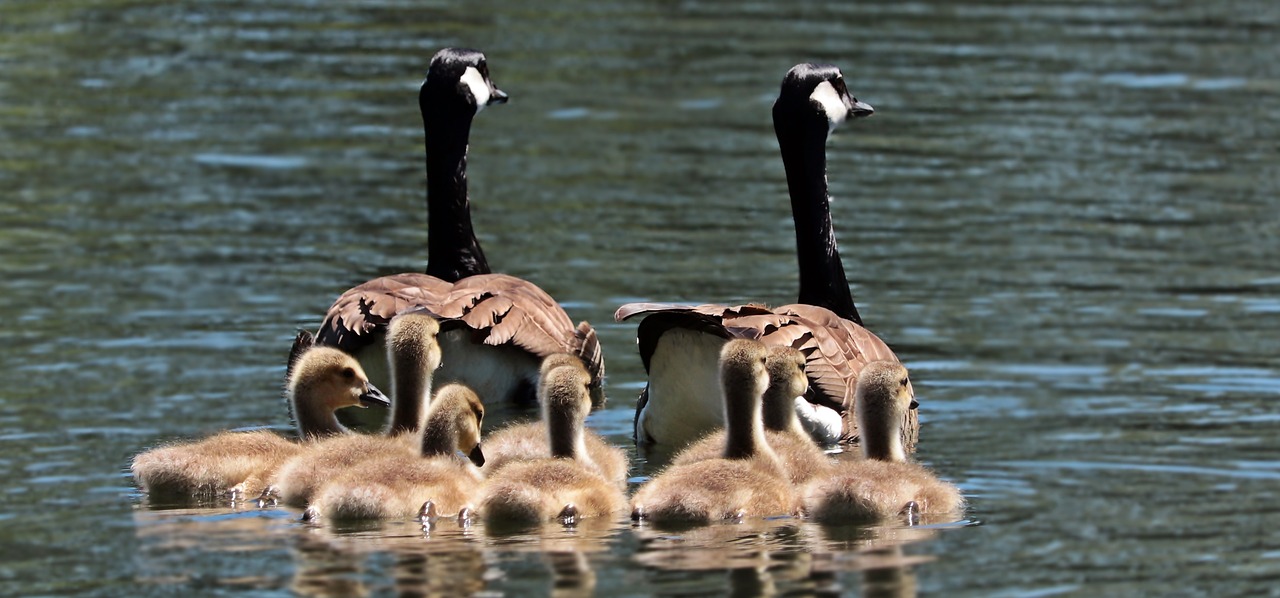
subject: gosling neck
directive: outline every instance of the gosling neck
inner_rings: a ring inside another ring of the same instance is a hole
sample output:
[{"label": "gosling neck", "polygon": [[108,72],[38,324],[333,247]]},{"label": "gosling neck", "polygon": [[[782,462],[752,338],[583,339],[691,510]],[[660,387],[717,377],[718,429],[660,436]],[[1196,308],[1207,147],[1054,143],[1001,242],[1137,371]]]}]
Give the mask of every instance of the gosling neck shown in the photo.
[{"label": "gosling neck", "polygon": [[458,424],[462,416],[449,410],[436,409],[431,411],[422,429],[421,455],[425,457],[442,456],[448,456],[456,453],[458,444]]},{"label": "gosling neck", "polygon": [[772,457],[773,453],[766,442],[762,420],[760,399],[763,389],[761,384],[740,379],[731,384],[725,384],[726,430],[726,442],[724,458],[733,460],[750,459],[762,456]]},{"label": "gosling neck", "polygon": [[426,347],[411,347],[390,352],[393,406],[391,419],[386,434],[397,435],[416,432],[424,427],[427,409],[432,388],[432,373],[430,365],[426,361]]},{"label": "gosling neck", "polygon": [[793,394],[783,385],[775,385],[771,384],[764,394],[762,417],[764,429],[769,431],[803,435],[807,436],[797,418],[795,410],[795,399],[798,394]]},{"label": "gosling neck", "polygon": [[290,401],[299,435],[304,439],[318,438],[343,433],[348,430],[338,422],[334,410],[329,408],[317,395],[316,389],[310,384],[305,382],[299,382],[293,388],[290,394]]},{"label": "gosling neck", "polygon": [[860,442],[864,458],[885,461],[900,462],[907,461],[901,433],[900,424],[904,415],[893,410],[862,407],[856,413],[861,437]]},{"label": "gosling neck", "polygon": [[449,91],[433,89],[425,85],[419,97],[424,126],[426,157],[428,224],[428,262],[426,273],[451,283],[472,275],[490,273],[490,268],[473,231],[467,187],[467,156],[470,130],[476,107],[465,104]]},{"label": "gosling neck", "polygon": [[786,173],[795,229],[800,285],[798,302],[828,308],[839,316],[861,325],[862,321],[854,304],[838,250],[831,217],[827,177],[825,144],[830,128],[824,117],[811,110],[790,110],[782,106],[774,106],[774,125]]}]

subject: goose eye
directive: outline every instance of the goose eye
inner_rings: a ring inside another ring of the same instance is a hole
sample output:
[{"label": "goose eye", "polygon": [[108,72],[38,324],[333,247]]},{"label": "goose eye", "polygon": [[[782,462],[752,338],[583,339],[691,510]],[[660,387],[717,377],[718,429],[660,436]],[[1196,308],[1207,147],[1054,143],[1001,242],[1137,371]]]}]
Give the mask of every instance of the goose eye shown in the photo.
[{"label": "goose eye", "polygon": [[353,369],[349,367],[344,368],[341,374],[343,378],[347,380],[351,380],[355,378],[355,373]]},{"label": "goose eye", "polygon": [[905,377],[900,380],[900,385],[904,387],[908,385],[909,381],[909,379]]}]

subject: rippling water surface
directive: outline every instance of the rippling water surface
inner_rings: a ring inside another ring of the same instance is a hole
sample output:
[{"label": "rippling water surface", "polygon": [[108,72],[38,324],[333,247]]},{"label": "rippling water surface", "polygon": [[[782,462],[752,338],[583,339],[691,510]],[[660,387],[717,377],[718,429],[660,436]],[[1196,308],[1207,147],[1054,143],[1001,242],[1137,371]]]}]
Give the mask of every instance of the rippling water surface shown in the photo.
[{"label": "rippling water surface", "polygon": [[[546,9],[526,3],[61,1],[0,3],[0,312],[0,357],[5,373],[0,399],[0,594],[168,594],[178,592],[341,595],[422,591],[450,594],[849,593],[869,595],[1268,594],[1280,583],[1280,414],[1280,249],[1280,9],[1272,2],[874,2],[868,3],[570,2]],[[408,523],[347,529],[305,527],[293,511],[224,504],[177,510],[147,503],[125,473],[130,456],[149,445],[232,427],[288,424],[277,392],[290,339],[349,285],[377,275],[424,268],[425,226],[417,87],[431,54],[447,44],[481,47],[510,102],[478,117],[470,151],[476,226],[492,264],[535,281],[601,332],[608,362],[610,403],[590,424],[624,446],[642,374],[631,323],[612,323],[615,306],[633,300],[792,302],[797,285],[789,205],[768,111],[783,73],[797,61],[833,61],[877,115],[840,131],[829,145],[835,225],[863,318],[912,368],[923,420],[918,458],[961,486],[973,505],[963,522],[931,527],[824,528],[786,519],[661,534],[620,521],[510,535],[446,525],[425,532]]]}]

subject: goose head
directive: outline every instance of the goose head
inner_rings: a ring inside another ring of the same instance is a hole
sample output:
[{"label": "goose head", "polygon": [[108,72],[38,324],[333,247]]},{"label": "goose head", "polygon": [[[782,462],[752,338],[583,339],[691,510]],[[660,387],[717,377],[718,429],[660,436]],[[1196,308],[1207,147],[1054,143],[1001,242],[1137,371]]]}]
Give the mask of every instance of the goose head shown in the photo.
[{"label": "goose head", "polygon": [[875,111],[870,105],[855,98],[849,92],[840,69],[834,65],[806,63],[794,66],[783,79],[780,94],[773,108],[775,129],[780,121],[784,122],[799,118],[800,123],[811,124],[820,130],[825,130],[824,141],[841,124],[848,120],[871,116]]},{"label": "goose head", "polygon": [[414,311],[395,316],[388,324],[386,335],[387,360],[390,367],[392,385],[393,411],[388,433],[393,434],[416,431],[422,427],[425,411],[431,395],[432,378],[442,362],[442,352],[436,336],[439,332],[439,322],[425,311]]},{"label": "goose head", "polygon": [[505,103],[508,99],[508,95],[496,87],[490,78],[485,55],[480,51],[461,48],[445,48],[436,53],[430,64],[427,75],[420,89],[420,104],[424,114],[428,114],[428,107],[451,108],[462,108],[473,116],[487,106]]},{"label": "goose head", "polygon": [[358,362],[352,356],[331,347],[315,346],[302,353],[292,367],[286,389],[287,395],[300,432],[305,437],[342,431],[332,413],[347,407],[389,406],[390,400],[372,384]]},{"label": "goose head", "polygon": [[892,461],[906,461],[901,435],[901,427],[910,410],[919,407],[914,397],[907,369],[900,363],[889,361],[872,361],[860,372],[855,392],[855,412],[861,436],[861,443],[864,455],[868,458]]},{"label": "goose head", "polygon": [[769,382],[763,398],[762,413],[764,427],[769,430],[780,431],[794,430],[802,432],[795,414],[795,401],[806,394],[809,384],[804,368],[806,360],[802,352],[790,347],[770,347],[766,361]]},{"label": "goose head", "polygon": [[431,403],[423,430],[422,451],[424,455],[451,454],[455,451],[462,451],[477,466],[482,466],[485,460],[481,447],[481,430],[484,414],[484,406],[475,392],[462,384],[450,383],[440,388]]},{"label": "goose head", "polygon": [[590,391],[592,378],[581,359],[571,354],[554,354],[544,359],[541,369],[537,395],[541,406],[543,420],[547,425],[550,452],[552,456],[589,460],[585,449],[583,426],[592,406]]}]

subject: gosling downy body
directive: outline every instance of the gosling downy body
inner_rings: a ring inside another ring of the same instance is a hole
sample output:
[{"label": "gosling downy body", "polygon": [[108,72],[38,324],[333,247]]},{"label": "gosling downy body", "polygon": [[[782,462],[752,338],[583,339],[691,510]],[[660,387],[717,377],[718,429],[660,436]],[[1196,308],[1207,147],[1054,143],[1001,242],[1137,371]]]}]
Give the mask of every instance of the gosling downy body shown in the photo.
[{"label": "gosling downy body", "polygon": [[[179,498],[208,498],[230,494],[236,496],[258,491],[283,462],[302,451],[303,445],[265,430],[242,432],[222,432],[200,441],[164,446],[141,453],[134,458],[130,469],[140,488],[154,497]],[[333,412],[347,407],[388,404],[388,399],[369,382],[358,362],[346,354],[330,348],[316,347],[300,353],[292,363],[286,393],[301,438],[306,440],[341,434],[346,431],[337,420]]]},{"label": "gosling downy body", "polygon": [[405,519],[416,517],[460,514],[465,518],[473,500],[479,492],[484,479],[477,466],[484,463],[480,432],[484,415],[484,406],[473,391],[460,384],[452,383],[441,387],[432,401],[420,436],[421,454],[407,454],[396,451],[383,452],[336,473],[318,489],[304,517],[314,520],[322,517],[331,520]]},{"label": "gosling downy body", "polygon": [[441,353],[436,337],[439,327],[435,319],[425,312],[407,312],[393,318],[388,324],[385,357],[392,375],[391,420],[382,434],[349,434],[320,440],[305,448],[282,465],[273,477],[269,493],[290,506],[301,507],[306,505],[317,488],[338,471],[385,453],[414,456],[419,453],[415,438],[422,427],[433,383],[433,374],[440,365]]},{"label": "gosling downy body", "polygon": [[726,422],[726,437],[721,457],[667,468],[639,489],[632,500],[632,517],[659,523],[694,524],[724,519],[797,514],[799,502],[777,456],[765,441],[761,413],[761,398],[769,383],[766,363],[768,348],[758,341],[735,339],[725,344],[721,356],[721,381]]},{"label": "gosling downy body", "polygon": [[541,358],[561,351],[577,354],[587,365],[593,376],[593,394],[602,402],[603,359],[594,329],[586,321],[575,327],[563,308],[537,285],[510,275],[493,274],[473,230],[467,186],[467,151],[473,117],[486,106],[505,103],[508,97],[491,82],[486,57],[476,50],[445,48],[433,57],[418,98],[424,124],[427,178],[428,254],[426,273],[405,273],[376,278],[346,291],[331,305],[317,334],[317,343],[335,346],[357,356],[376,383],[385,382],[381,353],[385,338],[385,323],[398,313],[414,309],[425,309],[442,321],[439,339],[445,358],[435,378],[438,384],[454,381],[466,384],[493,406],[511,402],[533,402]]},{"label": "gosling downy body", "polygon": [[[833,462],[802,427],[797,419],[794,404],[807,392],[808,382],[804,372],[804,356],[800,351],[787,347],[770,347],[766,365],[769,376],[769,385],[763,396],[762,416],[766,442],[773,450],[792,484],[802,484],[829,471]],[[721,457],[726,443],[726,433],[722,429],[707,436],[677,454],[670,464],[676,466]]]},{"label": "gosling downy body", "polygon": [[582,518],[609,516],[626,508],[623,486],[601,475],[598,467],[589,460],[587,444],[583,440],[585,419],[591,408],[590,389],[590,374],[576,357],[566,359],[549,358],[543,365],[538,394],[542,407],[544,444],[539,450],[548,455],[541,458],[513,461],[490,474],[478,510],[487,524],[530,524],[559,519],[562,523],[571,524]]},{"label": "gosling downy body", "polygon": [[865,460],[838,463],[828,475],[814,480],[804,489],[804,508],[810,517],[821,522],[836,523],[878,521],[905,514],[912,523],[919,516],[937,516],[957,513],[964,508],[964,499],[956,487],[939,479],[925,467],[908,461],[903,445],[901,428],[905,412],[916,408],[907,371],[900,363],[879,361],[867,365],[857,386],[855,410],[863,436],[861,445]]},{"label": "gosling downy body", "polygon": [[[547,423],[549,419],[547,398],[544,392],[549,388],[545,382],[549,372],[561,367],[575,368],[589,376],[580,360],[575,355],[562,353],[547,357],[541,366],[539,399],[543,415],[541,421],[508,426],[489,435],[485,441],[486,462],[483,472],[490,476],[510,463],[552,457],[552,452]],[[600,435],[588,430],[583,426],[566,426],[568,437],[555,441],[572,445],[572,452],[580,463],[616,484],[620,488],[625,488],[629,470],[629,461],[624,451],[607,443]]]},{"label": "gosling downy body", "polygon": [[[729,338],[755,338],[769,345],[801,348],[807,357],[806,371],[811,384],[800,414],[808,431],[821,442],[849,442],[858,436],[851,400],[860,370],[872,360],[897,360],[893,352],[883,341],[863,327],[842,266],[832,225],[826,173],[825,141],[843,121],[871,116],[872,108],[850,96],[839,68],[828,65],[801,64],[792,68],[784,78],[773,111],[774,127],[786,172],[796,236],[800,278],[799,303],[772,308],[757,304],[732,306],[641,303],[622,305],[615,314],[616,321],[644,315],[637,331],[639,350],[649,379],[637,405],[635,435],[638,444],[680,447],[723,425],[723,414],[714,398],[717,378],[716,362],[720,346]],[[918,427],[912,413],[906,425],[908,450],[914,447]]]}]

